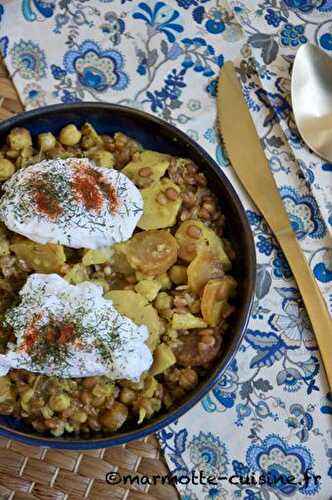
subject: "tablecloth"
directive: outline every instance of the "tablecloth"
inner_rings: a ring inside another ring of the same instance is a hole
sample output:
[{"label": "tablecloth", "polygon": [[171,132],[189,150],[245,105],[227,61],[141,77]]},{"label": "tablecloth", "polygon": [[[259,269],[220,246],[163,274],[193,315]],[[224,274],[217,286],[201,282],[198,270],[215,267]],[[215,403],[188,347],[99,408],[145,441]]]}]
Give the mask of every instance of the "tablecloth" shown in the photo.
[{"label": "tablecloth", "polygon": [[[183,499],[225,500],[239,498],[244,500],[301,499],[307,496],[322,500],[332,499],[332,401],[309,322],[285,258],[270,233],[262,216],[246,196],[233,173],[223,149],[216,127],[216,88],[218,72],[226,59],[236,60],[245,95],[294,229],[331,311],[332,308],[332,165],[321,160],[304,146],[296,129],[290,105],[290,70],[297,47],[310,40],[332,55],[332,0],[249,0],[243,1],[203,0],[134,1],[130,0],[8,0],[0,4],[0,48],[26,109],[59,102],[69,103],[84,100],[110,101],[137,107],[156,114],[180,128],[197,141],[215,158],[240,195],[255,237],[258,262],[256,295],[250,323],[239,351],[224,375],[209,394],[186,415],[158,435],[171,471],[183,480],[177,485]],[[254,484],[250,477],[258,478],[261,473],[295,477],[295,481],[270,484]],[[184,477],[198,471],[221,478],[213,483],[195,484]],[[322,479],[304,481],[305,470],[320,475]]]}]

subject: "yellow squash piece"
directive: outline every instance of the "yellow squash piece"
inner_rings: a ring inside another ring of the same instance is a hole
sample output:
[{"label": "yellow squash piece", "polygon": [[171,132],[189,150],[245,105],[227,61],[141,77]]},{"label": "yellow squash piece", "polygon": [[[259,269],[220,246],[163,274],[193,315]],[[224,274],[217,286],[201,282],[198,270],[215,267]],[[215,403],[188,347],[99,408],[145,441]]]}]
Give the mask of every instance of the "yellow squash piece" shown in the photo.
[{"label": "yellow squash piece", "polygon": [[164,273],[177,261],[177,243],[174,237],[166,230],[151,230],[137,233],[123,246],[123,250],[131,267],[146,276],[156,276]]},{"label": "yellow squash piece", "polygon": [[229,276],[226,276],[222,279],[218,279],[210,280],[206,285],[204,289],[201,301],[201,310],[203,318],[208,324],[208,325],[213,327],[217,326],[222,319],[224,314],[228,311],[230,307],[227,301],[234,295],[237,284],[233,277]]},{"label": "yellow squash piece", "polygon": [[138,223],[138,227],[145,230],[160,229],[173,226],[176,222],[176,218],[182,204],[182,200],[179,187],[169,179],[164,178],[159,181],[146,188],[141,190],[144,203],[144,212]]},{"label": "yellow squash piece", "polygon": [[176,232],[175,235],[179,245],[179,257],[188,262],[191,262],[196,256],[199,250],[207,246],[218,256],[225,270],[229,270],[231,266],[230,261],[224,249],[223,242],[214,231],[206,226],[203,222],[196,220],[185,220],[180,226]]},{"label": "yellow squash piece", "polygon": [[206,328],[207,324],[203,319],[196,316],[190,313],[174,313],[172,318],[172,322],[171,324],[172,328],[176,330]]},{"label": "yellow squash piece", "polygon": [[125,167],[122,172],[135,183],[138,187],[143,188],[158,180],[165,175],[170,163],[170,156],[154,151],[146,150],[141,152],[138,159],[130,161]]},{"label": "yellow squash piece", "polygon": [[165,343],[160,343],[156,348],[153,354],[154,359],[153,364],[149,372],[150,374],[154,376],[162,373],[170,367],[176,363],[176,358],[171,348]]},{"label": "yellow squash piece", "polygon": [[190,289],[198,295],[199,295],[208,281],[212,279],[222,278],[224,275],[223,265],[221,261],[208,247],[200,249],[193,261],[189,265],[187,269],[188,279],[188,285]]},{"label": "yellow squash piece", "polygon": [[113,253],[112,248],[113,247],[103,247],[105,248],[87,250],[84,254],[83,259],[82,257],[82,262],[84,266],[103,264],[109,262]]},{"label": "yellow squash piece", "polygon": [[77,263],[72,266],[66,274],[65,273],[64,279],[68,282],[75,285],[85,281],[89,281],[89,276],[86,267],[80,263]]},{"label": "yellow squash piece", "polygon": [[17,237],[10,246],[11,250],[15,253],[17,257],[25,261],[34,271],[44,273],[59,273],[66,259],[65,253],[63,247],[59,245],[49,243],[44,245],[29,240],[25,238]]},{"label": "yellow squash piece", "polygon": [[130,290],[112,290],[105,294],[105,298],[112,300],[114,306],[119,312],[132,320],[135,324],[147,326],[150,334],[147,344],[151,350],[154,350],[159,340],[161,329],[161,324],[157,312],[153,306],[148,303],[147,299],[138,293]]}]

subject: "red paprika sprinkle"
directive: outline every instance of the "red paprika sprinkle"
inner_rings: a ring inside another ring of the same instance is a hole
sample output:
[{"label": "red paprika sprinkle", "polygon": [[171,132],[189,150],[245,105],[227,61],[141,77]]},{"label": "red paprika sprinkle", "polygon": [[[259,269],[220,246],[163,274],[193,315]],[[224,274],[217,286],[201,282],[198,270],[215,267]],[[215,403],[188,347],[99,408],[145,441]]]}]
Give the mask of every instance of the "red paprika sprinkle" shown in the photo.
[{"label": "red paprika sprinkle", "polygon": [[63,209],[54,198],[42,191],[38,191],[35,195],[35,198],[38,210],[46,215],[51,219],[56,219],[63,211]]},{"label": "red paprika sprinkle", "polygon": [[116,191],[115,191],[114,187],[110,184],[108,187],[108,196],[110,204],[111,210],[112,211],[116,211],[117,207],[118,209],[119,202]]},{"label": "red paprika sprinkle", "polygon": [[73,339],[75,332],[74,326],[71,324],[66,324],[61,328],[60,333],[60,335],[58,339],[59,344],[64,344]]}]

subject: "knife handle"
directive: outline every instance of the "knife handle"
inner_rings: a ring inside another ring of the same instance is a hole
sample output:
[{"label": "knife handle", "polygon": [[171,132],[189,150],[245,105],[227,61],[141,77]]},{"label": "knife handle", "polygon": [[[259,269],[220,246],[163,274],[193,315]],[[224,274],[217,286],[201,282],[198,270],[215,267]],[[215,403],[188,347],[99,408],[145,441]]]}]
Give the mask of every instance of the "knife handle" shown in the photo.
[{"label": "knife handle", "polygon": [[330,389],[332,389],[332,366],[331,362],[332,356],[332,320],[325,301],[318,286],[307,261],[293,231],[289,227],[289,231],[275,234],[284,253],[287,259],[296,281],[315,334],[325,369],[328,382]]}]

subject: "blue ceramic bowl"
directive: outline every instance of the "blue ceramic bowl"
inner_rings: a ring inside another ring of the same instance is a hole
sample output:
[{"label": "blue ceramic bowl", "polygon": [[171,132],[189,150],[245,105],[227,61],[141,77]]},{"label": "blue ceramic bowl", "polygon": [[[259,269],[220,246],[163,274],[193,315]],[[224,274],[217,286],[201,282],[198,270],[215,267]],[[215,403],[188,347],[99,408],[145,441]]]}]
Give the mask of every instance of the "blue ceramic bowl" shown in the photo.
[{"label": "blue ceramic bowl", "polygon": [[43,132],[50,131],[56,134],[61,128],[70,123],[80,126],[87,121],[91,122],[100,134],[112,134],[118,130],[136,139],[147,148],[174,155],[191,158],[207,176],[210,187],[219,198],[226,220],[226,234],[232,243],[237,255],[233,273],[239,284],[237,300],[237,310],[226,336],[221,354],[209,376],[174,409],[163,413],[135,429],[125,428],[111,436],[86,438],[67,436],[58,438],[39,434],[22,420],[17,420],[12,417],[0,416],[0,435],[32,445],[66,449],[89,449],[109,447],[140,439],[151,433],[156,432],[175,421],[202,399],[222,375],[238,349],[248,322],[254,294],[256,269],[255,250],[252,234],[244,209],[235,191],[219,167],[200,146],[175,127],[153,116],[138,110],[117,105],[90,102],[67,105],[55,105],[20,114],[0,124],[0,144],[4,142],[5,137],[13,127],[27,127],[33,136]]}]

